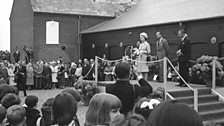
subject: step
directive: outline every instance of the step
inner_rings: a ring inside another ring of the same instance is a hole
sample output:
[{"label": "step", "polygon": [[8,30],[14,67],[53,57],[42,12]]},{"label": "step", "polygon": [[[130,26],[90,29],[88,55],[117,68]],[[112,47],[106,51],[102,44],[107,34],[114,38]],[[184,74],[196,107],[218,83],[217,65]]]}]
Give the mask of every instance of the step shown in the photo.
[{"label": "step", "polygon": [[223,118],[224,120],[224,109],[219,109],[215,110],[202,112],[199,112],[199,114],[201,117],[203,121],[212,120],[218,119],[222,119]]},{"label": "step", "polygon": [[224,126],[224,118],[220,118],[222,119],[209,120],[211,121],[216,123],[217,124],[221,124],[219,125]]},{"label": "step", "polygon": [[[175,98],[187,96],[193,96],[194,94],[192,90],[182,90],[180,91],[174,91],[168,92],[171,96]],[[207,94],[211,94],[211,89],[209,88],[205,88],[201,89],[198,89],[198,94],[201,95]]]},{"label": "step", "polygon": [[[202,103],[214,102],[218,101],[218,96],[216,95],[209,94],[207,95],[199,95],[198,98],[198,102],[199,104]],[[194,104],[194,97],[193,96],[189,96],[187,97],[183,97],[175,98],[175,99],[183,102],[187,104]]]},{"label": "step", "polygon": [[[218,101],[216,102],[202,103],[199,104],[198,107],[199,112],[207,111],[219,109],[224,109],[224,102],[220,102]],[[188,105],[193,108],[195,106],[192,104]]]}]

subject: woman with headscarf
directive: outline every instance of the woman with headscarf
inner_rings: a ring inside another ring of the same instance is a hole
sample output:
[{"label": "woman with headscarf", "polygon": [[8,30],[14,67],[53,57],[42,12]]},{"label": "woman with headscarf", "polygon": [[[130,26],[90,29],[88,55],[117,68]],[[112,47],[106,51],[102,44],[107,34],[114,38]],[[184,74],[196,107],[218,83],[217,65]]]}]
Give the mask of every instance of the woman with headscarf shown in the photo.
[{"label": "woman with headscarf", "polygon": [[139,54],[138,61],[141,61],[139,62],[138,62],[138,66],[137,71],[141,74],[142,74],[144,79],[147,80],[148,80],[148,73],[149,71],[148,64],[144,62],[148,61],[147,60],[148,55],[151,53],[150,45],[147,41],[148,37],[147,33],[143,32],[140,35],[140,40],[141,42],[139,48]]}]

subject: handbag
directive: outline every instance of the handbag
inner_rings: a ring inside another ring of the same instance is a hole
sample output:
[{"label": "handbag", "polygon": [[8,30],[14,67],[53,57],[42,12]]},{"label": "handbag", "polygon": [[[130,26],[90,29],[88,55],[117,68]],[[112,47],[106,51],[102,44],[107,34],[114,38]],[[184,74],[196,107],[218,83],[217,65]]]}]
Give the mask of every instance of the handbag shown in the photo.
[{"label": "handbag", "polygon": [[146,59],[146,61],[151,61],[151,55],[148,55]]}]

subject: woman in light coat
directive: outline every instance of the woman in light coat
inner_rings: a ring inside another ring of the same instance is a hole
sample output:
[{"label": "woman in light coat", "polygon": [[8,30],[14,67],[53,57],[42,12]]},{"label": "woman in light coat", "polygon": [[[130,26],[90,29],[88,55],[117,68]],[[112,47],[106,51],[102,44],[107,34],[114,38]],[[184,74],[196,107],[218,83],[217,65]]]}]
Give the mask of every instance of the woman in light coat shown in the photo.
[{"label": "woman in light coat", "polygon": [[150,45],[147,41],[148,37],[148,35],[144,32],[140,34],[140,38],[141,42],[139,48],[139,54],[138,61],[141,61],[139,62],[138,63],[138,72],[144,76],[142,77],[146,80],[148,80],[148,74],[149,70],[148,65],[147,63],[143,63],[147,61],[147,58],[151,52]]},{"label": "woman in light coat", "polygon": [[28,83],[26,83],[28,87],[28,89],[32,89],[31,88],[34,84],[34,71],[33,67],[31,63],[28,63],[26,68],[27,74],[26,72],[27,77],[26,82]]}]

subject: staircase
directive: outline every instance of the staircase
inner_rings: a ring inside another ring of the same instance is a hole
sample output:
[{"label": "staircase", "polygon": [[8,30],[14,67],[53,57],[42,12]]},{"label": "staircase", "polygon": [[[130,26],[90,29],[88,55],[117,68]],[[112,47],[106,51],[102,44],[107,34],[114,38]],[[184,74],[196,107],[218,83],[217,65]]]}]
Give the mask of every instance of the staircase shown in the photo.
[{"label": "staircase", "polygon": [[[198,92],[198,110],[199,114],[204,122],[208,121],[217,122],[215,123],[220,124],[224,125],[224,102],[222,102],[218,100],[218,96],[216,95],[211,94],[211,89],[207,89],[207,88],[205,89],[199,89]],[[181,101],[187,104],[191,107],[193,108],[194,106],[194,95],[192,90],[185,90],[183,91],[175,91],[167,92],[175,99]]]}]

